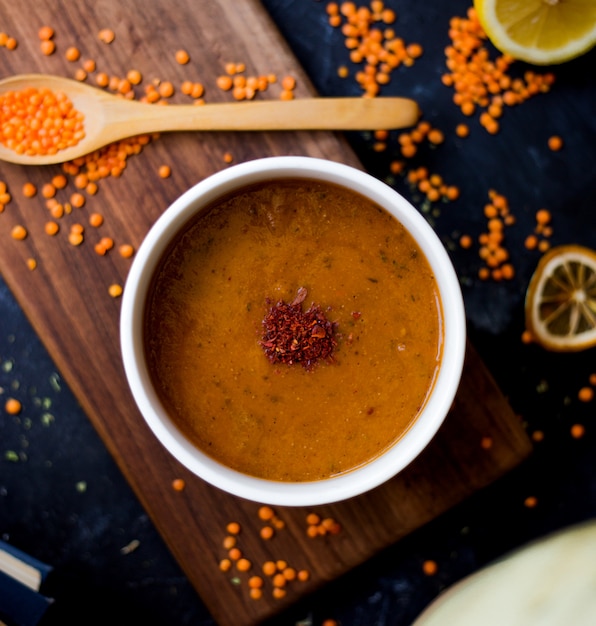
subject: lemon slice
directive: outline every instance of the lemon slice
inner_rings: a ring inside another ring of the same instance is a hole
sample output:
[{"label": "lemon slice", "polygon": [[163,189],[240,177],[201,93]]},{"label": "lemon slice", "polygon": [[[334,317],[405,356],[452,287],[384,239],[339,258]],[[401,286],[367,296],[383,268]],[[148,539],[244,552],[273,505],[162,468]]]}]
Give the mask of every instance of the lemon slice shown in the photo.
[{"label": "lemon slice", "polygon": [[528,286],[525,305],[526,327],[533,340],[550,350],[564,352],[579,351],[596,345],[596,251],[577,245],[567,245],[553,248],[541,258]]},{"label": "lemon slice", "polygon": [[596,2],[592,0],[473,0],[478,18],[485,32],[496,48],[516,59],[539,65],[557,64],[579,56],[596,44]]}]

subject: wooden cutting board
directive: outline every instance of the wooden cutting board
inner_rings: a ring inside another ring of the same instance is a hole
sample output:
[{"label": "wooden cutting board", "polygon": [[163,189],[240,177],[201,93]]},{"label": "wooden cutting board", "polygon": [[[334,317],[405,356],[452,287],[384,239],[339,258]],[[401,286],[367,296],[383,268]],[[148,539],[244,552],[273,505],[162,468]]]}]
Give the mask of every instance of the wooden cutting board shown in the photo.
[{"label": "wooden cutting board", "polygon": [[[308,538],[305,517],[312,510],[287,508],[276,511],[284,525],[269,542],[259,538],[258,505],[220,492],[192,476],[173,460],[150,433],[134,405],[125,380],[119,350],[118,326],[120,301],[107,295],[109,284],[124,284],[130,262],[114,250],[100,257],[93,248],[102,235],[137,247],[154,221],[177,196],[204,177],[227,166],[223,156],[228,151],[236,162],[273,155],[296,154],[326,158],[360,166],[342,137],[331,133],[177,134],[153,139],[139,155],[129,158],[123,175],[100,180],[98,195],[86,195],[86,205],[59,219],[60,232],[52,237],[43,232],[50,215],[41,194],[25,199],[21,190],[24,182],[32,182],[40,188],[61,170],[59,166],[32,168],[0,164],[0,179],[7,183],[13,198],[0,215],[0,270],[61,372],[188,577],[219,624],[237,626],[257,623],[279,612],[299,598],[353,568],[506,473],[530,453],[530,445],[523,428],[470,345],[462,384],[450,415],[428,450],[397,478],[358,499],[315,509],[323,517],[332,517],[342,525],[340,534]],[[2,0],[2,28],[19,43],[15,50],[0,49],[0,75],[43,72],[72,76],[84,59],[94,58],[98,69],[87,78],[92,84],[98,71],[121,77],[130,69],[138,69],[144,77],[137,95],[151,82],[170,80],[178,90],[171,102],[188,102],[178,88],[185,79],[205,85],[205,101],[230,101],[232,97],[215,86],[227,62],[246,63],[245,76],[275,73],[280,78],[288,74],[297,78],[296,97],[313,96],[313,88],[258,0],[214,2],[207,0],[180,0],[173,5],[163,0],[90,0],[70,3]],[[259,602],[249,598],[246,573],[221,573],[217,562],[227,554],[222,545],[226,524],[233,519],[243,526],[238,543],[257,571],[265,560],[281,559],[312,574],[307,582],[291,582],[283,599],[273,599],[269,581]],[[36,31],[46,23],[55,29],[56,53],[47,57],[41,53]],[[71,224],[85,224],[85,243],[75,247],[67,242]],[[97,38],[101,28],[113,28],[116,38],[109,46]],[[15,224],[25,225],[29,234],[23,242],[9,236]],[[106,220],[99,230],[88,225],[89,214],[99,211]],[[68,46],[78,46],[82,60],[72,63],[64,58]],[[190,53],[191,62],[180,66],[173,55],[182,47]],[[67,189],[59,191],[58,200],[65,203],[75,189],[72,175]],[[162,163],[171,166],[172,176],[164,180],[156,174]],[[258,97],[279,98],[279,82]],[[171,487],[174,478],[184,478],[187,487],[180,493]],[[481,446],[482,438],[491,438],[492,447]],[[28,259],[38,262],[35,270],[28,269]]]}]

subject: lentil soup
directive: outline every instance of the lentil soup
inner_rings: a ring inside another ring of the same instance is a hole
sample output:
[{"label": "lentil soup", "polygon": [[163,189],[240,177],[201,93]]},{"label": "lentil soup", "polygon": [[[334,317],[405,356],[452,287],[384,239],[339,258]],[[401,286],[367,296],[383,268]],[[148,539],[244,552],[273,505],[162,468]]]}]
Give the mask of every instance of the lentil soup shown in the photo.
[{"label": "lentil soup", "polygon": [[[151,377],[164,407],[185,436],[211,457],[240,472],[270,480],[300,482],[324,479],[353,470],[379,456],[408,430],[425,404],[438,371],[443,345],[441,301],[430,265],[415,241],[395,217],[363,196],[335,184],[307,179],[282,179],[246,187],[209,205],[182,230],[158,264],[146,308],[144,342]],[[279,321],[281,307],[297,325],[304,324],[310,312],[319,315],[309,328],[312,336],[326,337],[326,351],[301,361],[299,356],[276,359],[271,336],[281,336],[288,328],[266,328]]]}]

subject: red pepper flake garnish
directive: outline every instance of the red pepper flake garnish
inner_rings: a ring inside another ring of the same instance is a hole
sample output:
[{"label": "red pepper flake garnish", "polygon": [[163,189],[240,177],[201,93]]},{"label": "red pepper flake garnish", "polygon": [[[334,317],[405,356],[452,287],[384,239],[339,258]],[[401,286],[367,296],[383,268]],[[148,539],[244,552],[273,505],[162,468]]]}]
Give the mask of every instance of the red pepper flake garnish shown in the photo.
[{"label": "red pepper flake garnish", "polygon": [[333,351],[337,343],[334,337],[334,324],[327,319],[321,307],[313,303],[306,311],[302,311],[302,305],[307,295],[307,288],[301,287],[297,292],[295,299],[289,304],[281,300],[271,307],[263,321],[263,337],[260,343],[268,359],[275,364],[281,363],[288,364],[300,363],[307,369],[312,369],[317,362],[321,360],[333,362]]}]

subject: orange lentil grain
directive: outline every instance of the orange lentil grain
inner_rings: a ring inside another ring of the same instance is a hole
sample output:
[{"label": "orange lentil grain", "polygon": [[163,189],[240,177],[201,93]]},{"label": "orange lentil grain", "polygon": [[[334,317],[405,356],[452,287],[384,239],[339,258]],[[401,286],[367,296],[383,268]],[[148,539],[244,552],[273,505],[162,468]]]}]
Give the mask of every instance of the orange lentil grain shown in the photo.
[{"label": "orange lentil grain", "polygon": [[288,75],[283,77],[281,81],[281,85],[282,89],[286,90],[291,91],[295,88],[296,84],[296,79],[292,76]]},{"label": "orange lentil grain", "polygon": [[317,537],[319,534],[318,529],[318,525],[309,525],[306,530],[306,533],[308,537],[313,538]]},{"label": "orange lentil grain", "polygon": [[44,229],[46,234],[53,236],[57,234],[59,230],[59,226],[56,222],[52,221],[50,221],[45,224]]},{"label": "orange lentil grain", "polygon": [[295,569],[291,567],[287,567],[283,569],[282,574],[287,581],[292,581],[296,579],[297,574]]},{"label": "orange lentil grain", "polygon": [[455,131],[457,136],[461,138],[464,138],[468,136],[470,131],[469,130],[469,126],[465,124],[461,123],[456,126],[456,127]]},{"label": "orange lentil grain", "polygon": [[551,212],[545,209],[541,209],[536,212],[536,220],[537,224],[541,225],[545,225],[551,221]]},{"label": "orange lentil grain", "polygon": [[534,442],[540,442],[544,440],[544,432],[540,430],[537,430],[532,433],[531,437]]},{"label": "orange lentil grain", "polygon": [[4,408],[7,413],[11,415],[18,415],[22,410],[22,405],[20,401],[14,398],[8,398],[4,404]]},{"label": "orange lentil grain", "polygon": [[54,42],[50,40],[44,40],[40,42],[40,47],[41,51],[45,56],[49,56],[53,54],[55,51],[56,47]]},{"label": "orange lentil grain", "polygon": [[80,57],[80,53],[79,49],[73,46],[72,46],[68,48],[67,49],[65,53],[65,57],[69,62],[73,62],[78,61]]},{"label": "orange lentil grain", "polygon": [[62,174],[58,174],[52,178],[52,183],[56,189],[62,189],[66,187],[67,185],[67,177]]},{"label": "orange lentil grain", "polygon": [[99,243],[106,251],[108,251],[112,249],[114,245],[114,242],[112,238],[108,237],[102,237]]},{"label": "orange lentil grain", "polygon": [[231,560],[226,558],[219,561],[219,569],[224,572],[229,571],[232,565]]},{"label": "orange lentil grain", "polygon": [[126,77],[129,82],[133,85],[139,85],[142,81],[142,76],[141,72],[135,69],[132,69],[127,72]]},{"label": "orange lentil grain", "polygon": [[307,570],[302,569],[304,570],[299,570],[297,573],[297,579],[302,582],[307,582],[310,578],[310,572]]},{"label": "orange lentil grain", "polygon": [[16,225],[12,228],[11,233],[11,237],[16,240],[24,240],[27,236],[27,230],[21,225]]},{"label": "orange lentil grain", "polygon": [[269,506],[265,505],[258,508],[258,517],[263,521],[267,521],[271,520],[274,516],[274,512],[272,508]]},{"label": "orange lentil grain", "polygon": [[199,83],[195,83],[192,85],[192,89],[190,93],[190,96],[196,100],[200,98],[204,95],[204,91],[205,91],[203,84]]},{"label": "orange lentil grain", "polygon": [[307,524],[312,525],[316,525],[320,523],[321,519],[319,515],[315,513],[311,513],[307,515],[306,520]]},{"label": "orange lentil grain", "polygon": [[173,84],[169,81],[164,81],[159,84],[158,91],[159,95],[163,98],[168,98],[174,95],[175,90]]},{"label": "orange lentil grain", "polygon": [[596,386],[596,373],[591,373],[588,379],[589,380],[589,384],[593,386]]},{"label": "orange lentil grain", "polygon": [[281,599],[285,597],[287,593],[286,590],[280,587],[275,587],[272,591],[272,596],[276,599]]},{"label": "orange lentil grain", "polygon": [[277,572],[279,573],[274,574],[272,579],[272,583],[274,587],[281,588],[285,586],[286,586],[287,582],[286,578],[284,576],[281,572]]},{"label": "orange lentil grain", "polygon": [[109,295],[113,298],[116,298],[122,295],[123,291],[123,289],[121,285],[117,284],[113,284],[109,286],[108,291]]},{"label": "orange lentil grain", "polygon": [[96,75],[95,79],[96,83],[99,87],[107,87],[109,83],[109,76],[104,72],[98,72]]},{"label": "orange lentil grain", "polygon": [[552,151],[558,151],[562,149],[563,145],[563,141],[561,137],[556,135],[549,137],[547,144],[548,144],[548,148]]},{"label": "orange lentil grain", "polygon": [[430,576],[435,575],[438,570],[438,564],[433,560],[425,560],[422,565],[422,569],[424,574]]},{"label": "orange lentil grain", "polygon": [[23,185],[22,191],[24,196],[29,198],[34,197],[37,193],[37,187],[32,183],[28,182]]},{"label": "orange lentil grain", "polygon": [[236,547],[232,547],[229,551],[228,554],[229,558],[235,561],[239,560],[242,556],[242,553],[240,549]]},{"label": "orange lentil grain", "polygon": [[263,563],[262,568],[263,573],[268,576],[272,576],[276,574],[277,570],[277,568],[275,562],[271,561],[267,561]]},{"label": "orange lentil grain", "polygon": [[585,386],[580,388],[578,392],[578,399],[582,402],[591,402],[594,398],[594,389],[589,386]]},{"label": "orange lentil grain", "polygon": [[175,56],[175,61],[181,65],[183,65],[187,64],[190,60],[190,56],[186,50],[180,50],[176,51]]},{"label": "orange lentil grain", "polygon": [[491,448],[492,448],[494,442],[492,438],[493,437],[487,436],[481,438],[480,445],[482,449],[487,450]]},{"label": "orange lentil grain", "polygon": [[98,190],[98,184],[92,181],[90,183],[89,181],[85,187],[85,192],[89,195],[94,195],[96,194]]},{"label": "orange lentil grain", "polygon": [[583,424],[576,423],[571,426],[570,433],[573,438],[578,439],[584,436],[585,432],[585,428]]},{"label": "orange lentil grain", "polygon": [[74,79],[78,81],[83,82],[87,79],[87,72],[82,68],[77,68],[74,74]]},{"label": "orange lentil grain", "polygon": [[260,529],[259,535],[260,534],[261,539],[267,540],[271,539],[274,535],[274,529],[270,526],[265,526]]},{"label": "orange lentil grain", "polygon": [[74,177],[74,185],[79,189],[85,189],[89,181],[87,174],[83,173],[80,173]]},{"label": "orange lentil grain", "polygon": [[123,244],[121,245],[120,245],[118,250],[120,255],[124,258],[128,258],[132,257],[134,253],[134,249],[132,245],[128,244]]},{"label": "orange lentil grain", "polygon": [[229,91],[233,86],[233,81],[231,77],[226,75],[222,75],[216,79],[216,83],[217,87],[224,91]]},{"label": "orange lentil grain", "polygon": [[250,588],[255,589],[259,589],[263,587],[264,583],[263,579],[259,576],[257,575],[253,575],[248,579],[247,583]]},{"label": "orange lentil grain", "polygon": [[28,258],[27,261],[27,265],[28,269],[32,271],[36,269],[37,265],[37,261],[33,258]]},{"label": "orange lentil grain", "polygon": [[339,623],[334,619],[329,618],[324,620],[323,621],[321,625],[322,626],[339,626]]},{"label": "orange lentil grain", "polygon": [[250,560],[245,558],[239,558],[236,565],[238,571],[246,572],[250,570],[252,568],[252,564]]},{"label": "orange lentil grain", "polygon": [[84,236],[82,232],[72,231],[71,231],[68,236],[68,240],[71,245],[76,246],[77,246],[82,244],[84,240]]},{"label": "orange lentil grain", "polygon": [[431,143],[436,145],[441,144],[444,140],[444,136],[443,132],[438,129],[431,129],[428,134],[428,139]]},{"label": "orange lentil grain", "polygon": [[166,165],[161,165],[158,170],[158,174],[160,178],[166,178],[170,177],[171,173],[171,169],[170,166]]},{"label": "orange lentil grain", "polygon": [[176,491],[180,492],[184,490],[186,485],[186,484],[184,480],[185,479],[177,478],[173,480],[171,484],[174,491]]},{"label": "orange lentil grain", "polygon": [[82,208],[85,204],[85,197],[83,194],[76,192],[77,193],[73,193],[70,197],[70,202],[73,207],[78,208]]},{"label": "orange lentil grain", "polygon": [[533,508],[537,506],[538,502],[538,501],[537,497],[533,496],[529,496],[525,498],[524,502],[524,506],[528,508]]},{"label": "orange lentil grain", "polygon": [[227,164],[229,164],[233,162],[233,156],[230,152],[226,152],[223,156],[223,161]]},{"label": "orange lentil grain", "polygon": [[101,226],[104,222],[104,220],[103,216],[99,213],[95,212],[90,215],[89,220],[90,225],[94,227],[98,227]]},{"label": "orange lentil grain", "polygon": [[236,535],[240,533],[241,529],[240,524],[237,522],[231,522],[227,524],[226,528],[227,532],[233,535]]},{"label": "orange lentil grain", "polygon": [[41,193],[42,196],[47,199],[52,198],[56,195],[56,190],[55,186],[50,183],[47,183],[42,186]]},{"label": "orange lentil grain", "polygon": [[40,27],[38,31],[38,38],[43,41],[43,40],[47,40],[51,39],[54,35],[54,31],[52,27],[45,25],[41,27]]},{"label": "orange lentil grain", "polygon": [[256,600],[262,598],[263,593],[261,588],[251,587],[249,590],[249,595],[251,599]]},{"label": "orange lentil grain", "polygon": [[115,34],[114,31],[108,28],[103,28],[98,33],[98,39],[104,43],[109,44],[113,42],[115,38]]}]

